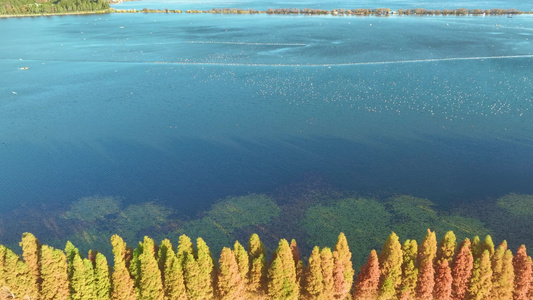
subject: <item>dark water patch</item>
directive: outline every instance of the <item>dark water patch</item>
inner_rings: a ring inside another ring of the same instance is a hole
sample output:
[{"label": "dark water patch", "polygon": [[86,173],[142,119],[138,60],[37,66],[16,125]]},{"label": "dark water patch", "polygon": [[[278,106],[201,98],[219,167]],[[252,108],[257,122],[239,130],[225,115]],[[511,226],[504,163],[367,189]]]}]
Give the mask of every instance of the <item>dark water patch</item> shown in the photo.
[{"label": "dark water patch", "polygon": [[288,138],[284,141],[236,139],[231,144],[197,139],[177,139],[158,147],[123,141],[105,141],[97,147],[64,144],[47,147],[26,144],[4,146],[0,160],[0,196],[4,213],[21,203],[50,202],[68,203],[82,197],[97,195],[119,196],[132,203],[147,201],[156,199],[175,208],[184,215],[192,215],[208,207],[212,201],[231,195],[240,195],[252,192],[261,193],[273,191],[278,187],[310,173],[320,174],[327,181],[341,189],[370,194],[406,194],[429,198],[438,203],[456,203],[489,197],[497,197],[510,192],[533,193],[530,183],[533,178],[533,144],[527,141],[513,142],[500,140],[442,137],[435,136],[420,140],[373,139],[357,142],[333,138]]}]

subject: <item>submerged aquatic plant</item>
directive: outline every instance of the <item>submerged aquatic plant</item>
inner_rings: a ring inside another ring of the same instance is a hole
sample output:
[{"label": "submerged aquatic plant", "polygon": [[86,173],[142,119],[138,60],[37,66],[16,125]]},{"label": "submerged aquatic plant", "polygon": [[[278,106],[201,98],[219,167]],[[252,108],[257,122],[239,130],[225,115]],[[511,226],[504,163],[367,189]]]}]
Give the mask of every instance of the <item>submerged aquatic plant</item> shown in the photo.
[{"label": "submerged aquatic plant", "polygon": [[511,193],[498,199],[496,204],[500,207],[504,209],[511,214],[518,217],[526,217],[533,216],[533,195],[527,195]]},{"label": "submerged aquatic plant", "polygon": [[78,200],[72,203],[70,207],[70,210],[64,213],[63,217],[67,219],[75,219],[83,221],[92,221],[105,220],[107,216],[117,213],[120,209],[120,205],[121,199],[117,197],[105,196],[95,196],[91,197],[85,197]]}]

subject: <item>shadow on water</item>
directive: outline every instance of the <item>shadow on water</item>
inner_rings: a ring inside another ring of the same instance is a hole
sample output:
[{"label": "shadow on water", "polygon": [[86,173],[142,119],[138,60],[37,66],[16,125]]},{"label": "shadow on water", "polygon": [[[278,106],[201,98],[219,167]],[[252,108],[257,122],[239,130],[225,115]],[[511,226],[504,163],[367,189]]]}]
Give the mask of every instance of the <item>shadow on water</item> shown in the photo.
[{"label": "shadow on water", "polygon": [[190,216],[209,207],[214,200],[231,195],[242,195],[250,192],[261,193],[270,192],[311,172],[318,174],[333,185],[341,189],[365,194],[382,195],[401,193],[428,198],[444,207],[473,199],[497,197],[510,192],[533,193],[533,187],[530,183],[533,178],[533,144],[494,140],[432,137],[422,140],[407,140],[375,139],[359,143],[341,139],[316,137],[318,138],[295,138],[273,141],[234,140],[230,145],[198,139],[177,139],[157,148],[125,141],[104,141],[98,148],[62,144],[45,150],[41,146],[23,145],[9,145],[4,147],[0,161],[0,195],[3,205],[0,209],[5,212],[24,202],[58,202],[67,203],[86,196],[101,195],[121,196],[129,203],[158,200],[173,207],[181,214]]}]

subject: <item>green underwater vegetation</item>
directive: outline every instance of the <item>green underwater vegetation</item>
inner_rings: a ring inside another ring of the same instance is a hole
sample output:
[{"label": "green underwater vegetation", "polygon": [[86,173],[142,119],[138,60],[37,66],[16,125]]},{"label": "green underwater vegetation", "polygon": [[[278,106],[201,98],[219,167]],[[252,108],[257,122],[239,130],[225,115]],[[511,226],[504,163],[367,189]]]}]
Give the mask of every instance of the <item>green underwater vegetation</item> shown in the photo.
[{"label": "green underwater vegetation", "polygon": [[63,214],[64,218],[69,219],[77,219],[83,221],[98,221],[105,220],[107,216],[118,213],[120,210],[120,204],[121,200],[120,198],[107,196],[108,197],[94,196],[92,197],[85,197],[78,200],[74,202],[70,205],[70,210]]},{"label": "green underwater vegetation", "polygon": [[351,198],[341,199],[330,205],[319,204],[308,209],[302,221],[302,225],[309,236],[309,239],[318,245],[325,245],[332,244],[336,239],[335,231],[341,231],[345,233],[348,240],[352,243],[350,247],[354,256],[355,265],[362,265],[366,258],[365,254],[374,249],[378,249],[384,242],[383,237],[392,231],[396,232],[400,236],[411,236],[416,239],[421,240],[425,231],[429,228],[440,234],[453,230],[459,239],[475,235],[484,236],[491,233],[479,220],[468,218],[455,214],[441,213],[435,210],[433,203],[430,200],[403,195],[388,198],[382,201],[371,198]]},{"label": "green underwater vegetation", "polygon": [[36,232],[44,242],[55,247],[64,248],[64,240],[70,240],[82,251],[97,249],[106,255],[112,254],[108,237],[118,233],[130,246],[147,234],[157,240],[168,238],[175,241],[184,233],[194,239],[201,236],[211,247],[213,253],[219,253],[221,248],[231,246],[235,240],[245,241],[255,231],[262,236],[264,245],[271,250],[275,248],[279,239],[293,237],[297,239],[302,257],[308,257],[314,245],[322,246],[334,244],[340,231],[345,233],[353,253],[352,259],[356,268],[362,265],[371,249],[379,249],[390,232],[420,240],[429,227],[440,236],[452,229],[460,240],[466,237],[491,235],[498,240],[506,239],[512,249],[518,241],[531,244],[527,228],[533,225],[533,210],[529,205],[533,200],[533,195],[508,194],[498,199],[488,199],[445,210],[428,199],[405,195],[378,197],[342,192],[330,186],[321,186],[314,182],[308,185],[282,187],[270,194],[251,194],[229,197],[216,201],[209,209],[194,216],[181,215],[168,206],[156,201],[128,204],[126,198],[107,196],[93,196],[80,198],[69,205],[55,205],[29,206],[2,215],[0,223],[0,242],[15,249],[21,234],[26,231]]},{"label": "green underwater vegetation", "polygon": [[511,193],[498,199],[497,201],[497,205],[505,210],[509,213],[517,217],[529,217],[533,216],[533,195],[527,195]]}]

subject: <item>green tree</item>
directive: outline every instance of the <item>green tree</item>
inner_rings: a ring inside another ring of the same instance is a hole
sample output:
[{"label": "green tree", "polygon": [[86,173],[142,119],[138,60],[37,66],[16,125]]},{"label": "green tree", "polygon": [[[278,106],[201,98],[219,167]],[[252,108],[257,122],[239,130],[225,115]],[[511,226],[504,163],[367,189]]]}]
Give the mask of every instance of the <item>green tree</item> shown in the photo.
[{"label": "green tree", "polygon": [[75,253],[73,257],[69,258],[73,261],[69,263],[71,270],[69,275],[70,291],[70,295],[69,299],[74,300],[91,300],[95,299],[94,290],[94,272],[92,262],[85,260],[89,263],[84,262],[79,253]]},{"label": "green tree", "polygon": [[246,286],[248,282],[248,275],[250,267],[249,262],[249,257],[247,252],[245,248],[237,241],[234,244],[234,250],[233,248],[234,253],[238,266],[240,275],[242,279],[242,281],[245,285]]},{"label": "green tree", "polygon": [[267,268],[266,263],[266,250],[258,235],[256,234],[252,234],[249,241],[248,246],[248,252],[250,268],[248,284],[248,290],[251,294],[259,297],[265,293],[266,283]]},{"label": "green tree", "polygon": [[189,299],[193,300],[197,300],[206,299],[207,297],[203,288],[204,285],[201,281],[200,270],[199,266],[197,262],[192,254],[187,252],[184,262],[184,280],[187,292]]},{"label": "green tree", "polygon": [[512,263],[513,256],[511,251],[507,249],[507,244],[504,240],[498,247],[495,251],[492,257],[491,262],[493,274],[492,279],[492,288],[490,298],[498,300],[512,299],[513,286],[514,282],[514,269]]},{"label": "green tree", "polygon": [[184,265],[185,259],[189,253],[190,254],[195,255],[195,253],[191,239],[187,236],[182,234],[179,238],[179,242],[176,253],[178,259],[181,264]]},{"label": "green tree", "polygon": [[485,250],[489,251],[489,256],[492,257],[495,251],[494,247],[495,247],[491,237],[490,235],[487,235],[484,240],[480,243],[479,248],[479,250],[482,254]]},{"label": "green tree", "polygon": [[326,299],[334,299],[334,279],[333,275],[334,267],[334,262],[333,255],[330,248],[325,247],[320,251],[321,259],[321,263],[323,282],[323,289],[322,296]]},{"label": "green tree", "polygon": [[322,293],[324,288],[321,263],[321,259],[319,247],[315,246],[312,251],[311,255],[309,258],[308,266],[305,272],[304,276],[303,291],[303,295],[302,295],[304,299],[313,300],[322,298]]},{"label": "green tree", "polygon": [[268,295],[274,299],[298,299],[299,295],[299,287],[296,282],[296,270],[291,248],[286,240],[282,238],[273,256],[274,258],[268,272]]},{"label": "green tree", "polygon": [[393,231],[387,239],[383,246],[383,248],[379,255],[379,263],[381,272],[380,281],[380,292],[379,299],[394,299],[401,283],[401,268],[403,260],[401,245],[398,237]]},{"label": "green tree", "polygon": [[94,263],[94,279],[95,293],[96,299],[101,300],[109,300],[111,296],[111,286],[109,270],[109,266],[106,257],[100,253],[96,253]]},{"label": "green tree", "polygon": [[153,300],[164,300],[164,293],[161,274],[156,257],[156,249],[154,241],[145,235],[142,247],[142,252],[139,256],[140,274],[139,286],[140,294],[140,299]]},{"label": "green tree", "polygon": [[440,242],[438,246],[436,261],[436,265],[437,264],[442,261],[447,259],[448,263],[451,263],[453,259],[457,245],[456,241],[456,237],[453,231],[448,231],[444,236]]},{"label": "green tree", "polygon": [[485,249],[481,255],[481,258],[475,259],[473,268],[467,295],[467,299],[474,299],[479,300],[488,298],[490,294],[492,286],[492,272],[490,258],[490,254],[489,250]]},{"label": "green tree", "polygon": [[167,299],[178,300],[187,300],[187,290],[185,284],[184,274],[183,267],[178,258],[175,257],[171,259],[170,265],[170,269],[168,270],[165,269],[166,275],[165,287],[165,291]]},{"label": "green tree", "polygon": [[481,241],[479,237],[480,236],[474,236],[471,243],[471,249],[474,260],[475,259],[480,257],[482,253],[481,248]]},{"label": "green tree", "polygon": [[415,292],[416,284],[418,276],[418,269],[416,266],[416,261],[418,250],[418,246],[416,240],[410,240],[406,240],[402,246],[403,259],[402,266],[402,278],[400,294],[400,299],[411,299],[415,298]]},{"label": "green tree", "polygon": [[209,248],[202,238],[199,237],[197,240],[197,257],[198,266],[200,271],[201,289],[203,291],[204,299],[213,299],[214,295],[213,283],[215,282],[217,272],[211,252]]}]

